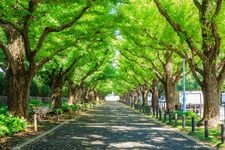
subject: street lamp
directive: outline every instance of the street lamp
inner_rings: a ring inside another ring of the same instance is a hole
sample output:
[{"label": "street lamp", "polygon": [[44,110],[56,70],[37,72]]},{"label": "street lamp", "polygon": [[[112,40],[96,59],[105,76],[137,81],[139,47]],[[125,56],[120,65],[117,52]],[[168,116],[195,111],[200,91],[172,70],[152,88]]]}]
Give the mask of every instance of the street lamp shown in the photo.
[{"label": "street lamp", "polygon": [[186,86],[185,83],[186,85],[185,81],[186,83],[185,74],[185,59],[183,59],[183,112],[186,112],[186,99],[185,86]]}]

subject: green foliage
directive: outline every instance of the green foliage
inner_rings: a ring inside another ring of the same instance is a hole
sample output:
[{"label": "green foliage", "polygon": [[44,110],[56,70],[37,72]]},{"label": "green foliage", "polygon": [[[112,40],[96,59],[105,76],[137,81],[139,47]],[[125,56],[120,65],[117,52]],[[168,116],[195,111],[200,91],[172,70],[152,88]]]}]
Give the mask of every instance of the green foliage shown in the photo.
[{"label": "green foliage", "polygon": [[80,106],[78,105],[74,105],[76,104],[72,105],[68,105],[68,103],[67,102],[63,102],[62,104],[62,108],[63,112],[76,111],[80,109]]},{"label": "green foliage", "polygon": [[57,109],[56,108],[55,113],[59,115],[63,114],[63,110],[61,109]]},{"label": "green foliage", "polygon": [[7,113],[7,114],[3,115],[5,114],[0,114],[0,136],[2,136],[11,135],[15,133],[23,130],[27,127],[28,123],[27,124],[26,120],[19,118]]},{"label": "green foliage", "polygon": [[4,73],[2,72],[0,72],[0,95],[6,95],[7,91],[7,88],[5,87],[7,87],[5,78],[4,77]]},{"label": "green foliage", "polygon": [[[192,91],[193,90],[200,90],[201,88],[200,87],[194,78],[193,75],[189,74],[186,78],[186,90]],[[183,82],[181,79],[180,82],[177,84],[176,89],[180,91],[184,90],[183,89]]]},{"label": "green foliage", "polygon": [[31,96],[37,96],[46,97],[50,96],[51,90],[49,86],[44,82],[42,82],[42,81],[38,75],[36,75],[31,84],[30,93]]},{"label": "green foliage", "polygon": [[49,106],[49,103],[45,103],[40,100],[36,99],[31,99],[29,103],[30,108],[31,107],[36,106]]},{"label": "green foliage", "polygon": [[6,114],[7,112],[7,106],[0,106],[0,114]]},{"label": "green foliage", "polygon": [[33,111],[33,107],[39,107],[40,106],[47,107],[51,108],[51,103],[45,103],[40,100],[36,99],[31,99],[29,102],[29,113],[33,114],[34,112]]},{"label": "green foliage", "polygon": [[197,119],[201,118],[200,117],[200,116],[192,111],[186,111],[185,113],[181,111],[177,111],[172,114],[175,114],[176,113],[179,118],[182,118],[182,115],[185,115],[185,118],[190,119],[193,117]]}]

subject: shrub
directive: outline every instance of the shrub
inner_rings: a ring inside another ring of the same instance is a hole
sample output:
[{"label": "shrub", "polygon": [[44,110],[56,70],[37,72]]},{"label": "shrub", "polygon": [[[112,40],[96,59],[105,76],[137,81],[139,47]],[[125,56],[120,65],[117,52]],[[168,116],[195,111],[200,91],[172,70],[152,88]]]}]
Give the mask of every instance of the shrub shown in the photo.
[{"label": "shrub", "polygon": [[79,105],[68,105],[68,103],[67,102],[63,102],[62,105],[62,109],[64,112],[68,112],[72,110],[73,111],[75,111],[79,109]]},{"label": "shrub", "polygon": [[188,111],[184,113],[185,112],[180,111],[177,111],[173,113],[177,113],[178,117],[181,118],[183,114],[184,114],[186,118],[190,118],[189,119],[193,117],[197,119],[198,118],[199,118],[198,114],[197,114],[192,111]]},{"label": "shrub", "polygon": [[6,114],[7,112],[7,106],[0,106],[0,114]]},{"label": "shrub", "polygon": [[0,117],[0,136],[11,135],[15,133],[23,130],[27,127],[28,123],[26,122],[27,121],[18,117],[16,117],[8,113],[6,114],[1,114]]}]

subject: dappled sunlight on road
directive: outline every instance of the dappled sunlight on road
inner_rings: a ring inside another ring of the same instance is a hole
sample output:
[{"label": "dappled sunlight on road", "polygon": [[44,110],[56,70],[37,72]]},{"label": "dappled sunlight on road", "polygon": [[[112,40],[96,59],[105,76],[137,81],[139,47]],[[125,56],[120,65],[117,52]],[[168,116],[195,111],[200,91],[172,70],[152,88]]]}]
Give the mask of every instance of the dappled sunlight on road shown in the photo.
[{"label": "dappled sunlight on road", "polygon": [[84,115],[78,119],[62,127],[53,133],[26,148],[28,150],[29,149],[39,150],[44,149],[43,146],[53,150],[56,149],[64,150],[75,149],[81,150],[86,149],[90,150],[95,149],[151,149],[169,150],[180,149],[184,150],[197,149],[202,149],[203,147],[192,141],[180,135],[175,132],[156,123],[150,119],[131,110],[119,103],[115,102],[107,102],[103,105],[98,107]]},{"label": "dappled sunlight on road", "polygon": [[153,148],[154,146],[153,145],[137,142],[122,142],[120,143],[112,143],[106,148]]}]

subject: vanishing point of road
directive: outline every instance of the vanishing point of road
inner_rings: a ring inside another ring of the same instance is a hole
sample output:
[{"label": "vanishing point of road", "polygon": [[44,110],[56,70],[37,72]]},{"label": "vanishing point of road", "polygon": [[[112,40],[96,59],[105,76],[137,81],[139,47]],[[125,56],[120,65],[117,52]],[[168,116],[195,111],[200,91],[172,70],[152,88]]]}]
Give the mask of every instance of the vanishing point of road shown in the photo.
[{"label": "vanishing point of road", "polygon": [[206,150],[209,148],[205,146],[185,137],[177,132],[168,128],[164,127],[153,120],[147,117],[128,108],[124,105],[120,103],[116,102],[105,102],[104,104],[100,105],[89,111],[77,119],[66,124],[62,126],[53,132],[22,148],[26,150],[91,150],[120,149],[148,149],[153,150],[157,149],[162,150],[193,150],[197,149],[202,150]]}]

